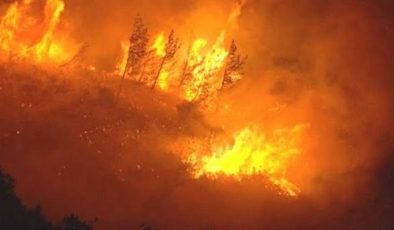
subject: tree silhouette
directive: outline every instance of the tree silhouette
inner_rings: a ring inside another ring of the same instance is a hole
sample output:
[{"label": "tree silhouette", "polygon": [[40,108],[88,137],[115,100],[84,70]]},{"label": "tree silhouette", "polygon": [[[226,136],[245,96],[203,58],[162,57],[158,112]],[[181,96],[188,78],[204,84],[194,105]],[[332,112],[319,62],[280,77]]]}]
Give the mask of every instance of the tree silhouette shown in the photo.
[{"label": "tree silhouette", "polygon": [[193,41],[192,43],[193,37],[193,36],[191,33],[190,39],[189,46],[188,44],[186,59],[184,63],[180,79],[179,87],[182,87],[184,83],[191,74],[190,72],[189,65],[189,61],[192,49]]},{"label": "tree silhouette", "polygon": [[83,221],[77,216],[73,214],[65,217],[64,217],[60,224],[57,225],[56,229],[61,230],[91,230],[92,228],[91,226]]},{"label": "tree silhouette", "polygon": [[126,74],[131,68],[131,72],[134,74],[138,74],[141,68],[141,65],[144,59],[146,58],[147,54],[147,46],[149,41],[148,30],[143,21],[142,17],[138,14],[137,16],[134,23],[133,30],[132,34],[130,38],[130,45],[128,55],[128,60],[126,66]]},{"label": "tree silhouette", "polygon": [[[147,53],[146,57],[143,61],[142,65],[137,81],[140,82],[144,82],[147,84],[148,84],[152,74],[150,73],[149,73],[152,68],[149,66],[151,66],[153,61],[154,61],[154,50],[149,50]],[[147,70],[148,68],[148,71]]]},{"label": "tree silhouette", "polygon": [[124,79],[130,73],[137,75],[141,69],[141,66],[148,53],[147,48],[149,40],[148,30],[143,21],[142,17],[138,14],[133,25],[133,30],[129,40],[130,42],[129,48],[128,55],[125,68],[124,68],[122,76],[117,95],[117,98],[119,98]]},{"label": "tree silhouette", "polygon": [[90,230],[94,228],[74,215],[69,216],[64,218],[62,222],[58,224],[54,224],[46,219],[42,214],[40,205],[30,209],[24,206],[19,198],[15,194],[15,180],[9,175],[0,170],[0,229],[3,230]]},{"label": "tree silhouette", "polygon": [[179,39],[174,37],[174,30],[171,30],[165,46],[165,54],[162,59],[160,63],[159,68],[153,82],[152,89],[154,89],[160,76],[162,70],[165,64],[172,59],[173,59],[177,51],[180,47]]},{"label": "tree silhouette", "polygon": [[227,60],[226,66],[225,67],[224,74],[222,82],[221,89],[227,89],[233,87],[235,83],[241,79],[243,74],[242,72],[244,64],[246,60],[246,57],[241,57],[241,56],[237,54],[237,48],[236,44],[234,40],[232,40],[230,47],[229,54]]}]

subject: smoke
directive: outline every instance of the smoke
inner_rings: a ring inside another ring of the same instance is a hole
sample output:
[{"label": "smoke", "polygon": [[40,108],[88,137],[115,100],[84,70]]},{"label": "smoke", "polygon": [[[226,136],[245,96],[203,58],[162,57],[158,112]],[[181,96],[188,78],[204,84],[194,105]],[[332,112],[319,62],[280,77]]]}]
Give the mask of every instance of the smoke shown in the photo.
[{"label": "smoke", "polygon": [[[295,226],[305,229],[372,229],[378,226],[388,229],[394,225],[389,215],[393,213],[392,185],[393,154],[394,74],[393,14],[394,6],[390,1],[322,1],[304,0],[298,1],[250,0],[245,2],[239,15],[237,25],[227,32],[228,39],[234,38],[243,54],[248,55],[245,77],[237,88],[223,95],[219,102],[228,109],[212,114],[202,114],[181,106],[176,109],[177,100],[134,85],[127,85],[127,100],[118,107],[113,107],[112,82],[95,78],[85,73],[88,79],[64,81],[30,69],[17,74],[3,66],[4,75],[18,86],[1,85],[5,96],[1,100],[2,113],[0,117],[2,135],[0,164],[17,177],[17,190],[29,204],[41,203],[47,215],[56,218],[70,212],[79,213],[88,219],[99,218],[98,229],[129,229],[146,222],[164,229],[203,229],[209,227],[221,229],[287,229]],[[203,139],[219,129],[230,134],[252,122],[268,130],[302,124],[309,124],[303,136],[302,153],[288,173],[294,183],[300,186],[303,195],[294,201],[276,195],[261,181],[253,179],[242,182],[226,181],[192,180],[187,173],[187,169],[169,146],[175,140],[192,137]],[[187,42],[191,33],[214,40],[227,24],[228,15],[233,6],[233,1],[186,0],[128,1],[124,0],[104,1],[68,0],[62,22],[71,32],[70,36],[78,43],[89,42],[88,61],[99,69],[112,71],[120,55],[120,42],[128,38],[135,15],[141,14],[151,33],[169,32],[172,27],[181,40]]]},{"label": "smoke", "polygon": [[[309,1],[291,2],[250,1],[241,17],[240,44],[249,56],[247,69],[248,73],[241,87],[229,97],[228,101],[238,101],[231,112],[242,111],[242,115],[235,124],[240,124],[244,120],[257,120],[267,126],[281,126],[293,123],[302,122],[310,125],[305,142],[304,153],[293,172],[297,182],[304,185],[304,192],[313,194],[321,202],[328,187],[334,187],[338,197],[359,202],[357,194],[373,188],[365,184],[371,170],[392,152],[392,134],[393,123],[390,117],[393,112],[393,78],[393,46],[390,41],[393,37],[392,29],[393,17],[387,14],[387,9],[394,7],[386,1],[358,3],[354,1],[346,3],[336,1],[324,2]],[[364,172],[363,178],[352,176],[356,173]],[[266,115],[273,107],[278,112]],[[348,182],[338,182],[349,176]],[[245,101],[252,102],[245,105]]]}]

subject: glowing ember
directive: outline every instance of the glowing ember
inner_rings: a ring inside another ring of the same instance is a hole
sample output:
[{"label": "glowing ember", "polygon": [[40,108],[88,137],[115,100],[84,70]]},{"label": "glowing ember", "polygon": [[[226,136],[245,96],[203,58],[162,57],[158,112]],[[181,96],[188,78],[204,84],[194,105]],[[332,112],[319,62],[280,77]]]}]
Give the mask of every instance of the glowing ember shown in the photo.
[{"label": "glowing ember", "polygon": [[255,126],[246,128],[235,135],[233,144],[226,146],[213,146],[211,149],[212,153],[211,156],[202,156],[192,155],[189,160],[195,167],[193,173],[196,178],[200,177],[204,175],[212,178],[216,178],[220,176],[230,176],[240,180],[245,176],[260,175],[266,175],[272,183],[280,188],[286,194],[290,196],[296,196],[301,191],[298,187],[290,182],[286,177],[287,170],[294,157],[300,154],[299,145],[298,141],[300,132],[304,126],[299,125],[289,130],[283,129],[275,130],[271,136],[266,136]]}]

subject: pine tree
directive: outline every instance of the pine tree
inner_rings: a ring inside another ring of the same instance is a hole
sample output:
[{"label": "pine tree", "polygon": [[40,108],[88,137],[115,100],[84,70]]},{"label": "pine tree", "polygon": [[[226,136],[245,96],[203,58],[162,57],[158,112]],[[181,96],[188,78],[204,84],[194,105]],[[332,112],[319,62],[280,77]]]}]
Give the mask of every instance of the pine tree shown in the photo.
[{"label": "pine tree", "polygon": [[152,62],[153,56],[153,50],[149,50],[151,51],[148,51],[146,57],[143,62],[142,65],[139,75],[138,79],[136,80],[139,82],[143,82],[144,80],[145,75],[147,74],[146,71],[148,65]]},{"label": "pine tree", "polygon": [[148,30],[144,24],[141,16],[137,14],[137,16],[134,23],[133,30],[132,34],[129,40],[130,40],[130,44],[128,56],[127,68],[130,69],[133,74],[137,74],[140,70],[141,66],[141,64],[146,57],[147,55],[147,48],[149,40]]},{"label": "pine tree", "polygon": [[137,74],[140,70],[141,64],[146,57],[148,52],[147,53],[147,48],[149,40],[148,30],[143,21],[141,16],[137,15],[133,26],[133,30],[129,40],[130,43],[126,65],[122,76],[117,95],[117,100],[120,95],[121,89],[124,79],[129,72],[130,74],[130,68],[133,75]]},{"label": "pine tree", "polygon": [[174,37],[174,30],[171,30],[165,46],[165,54],[160,63],[159,68],[153,82],[152,89],[154,89],[160,76],[162,70],[165,64],[172,59],[173,59],[177,51],[180,47],[179,39]]},{"label": "pine tree", "polygon": [[241,57],[241,56],[237,54],[237,49],[238,49],[234,40],[232,40],[230,47],[229,54],[227,60],[226,66],[225,67],[224,74],[222,82],[221,89],[227,89],[233,87],[235,83],[241,79],[243,74],[243,67],[246,60],[246,57]]},{"label": "pine tree", "polygon": [[185,82],[191,74],[190,71],[189,65],[189,61],[192,49],[193,41],[192,43],[193,37],[192,33],[191,32],[189,44],[187,51],[186,59],[184,63],[183,69],[181,74],[180,79],[179,87],[182,87]]},{"label": "pine tree", "polygon": [[188,51],[185,63],[184,64],[181,76],[179,87],[182,87],[189,73],[189,67],[188,69],[189,64],[190,48],[189,46]]}]

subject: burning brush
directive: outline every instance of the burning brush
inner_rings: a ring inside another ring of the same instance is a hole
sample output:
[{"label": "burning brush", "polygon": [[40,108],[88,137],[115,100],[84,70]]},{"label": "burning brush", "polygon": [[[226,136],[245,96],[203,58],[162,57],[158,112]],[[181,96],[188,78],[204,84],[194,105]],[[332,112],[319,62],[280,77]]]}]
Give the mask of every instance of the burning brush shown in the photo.
[{"label": "burning brush", "polygon": [[[121,75],[121,80],[117,95],[119,99],[124,79],[128,78],[135,82],[139,82],[154,89],[158,88],[165,92],[174,93],[188,103],[205,103],[216,106],[213,99],[221,92],[233,88],[239,80],[243,78],[243,69],[246,58],[238,54],[238,48],[236,42],[227,38],[228,30],[235,26],[237,19],[241,12],[244,1],[240,1],[235,4],[228,18],[226,26],[212,43],[201,37],[193,37],[184,50],[173,29],[167,36],[162,32],[152,39],[149,36],[148,29],[140,15],[135,20],[132,33],[128,41],[121,42],[123,55],[117,66],[117,75]],[[256,175],[264,175],[285,194],[291,196],[297,196],[301,190],[287,179],[287,167],[300,152],[298,138],[303,126],[297,126],[288,130],[275,130],[272,135],[266,136],[259,126],[254,125],[245,128],[235,134],[232,145],[221,145],[211,142],[205,151],[192,151],[187,153],[186,162],[193,165],[192,175],[196,178],[204,176],[214,179],[223,176],[230,176],[240,181],[244,177]],[[32,7],[32,0],[25,0],[12,3],[1,20],[0,29],[0,53],[2,59],[11,58],[17,60],[28,60],[38,64],[58,64],[65,63],[61,67],[75,61],[85,49],[87,45],[82,46],[80,52],[73,56],[67,51],[67,44],[60,39],[61,35],[57,28],[59,24],[61,15],[65,8],[64,2],[60,0],[47,0],[44,9],[44,17],[42,21],[28,15]],[[227,49],[226,41],[231,41]]]}]

